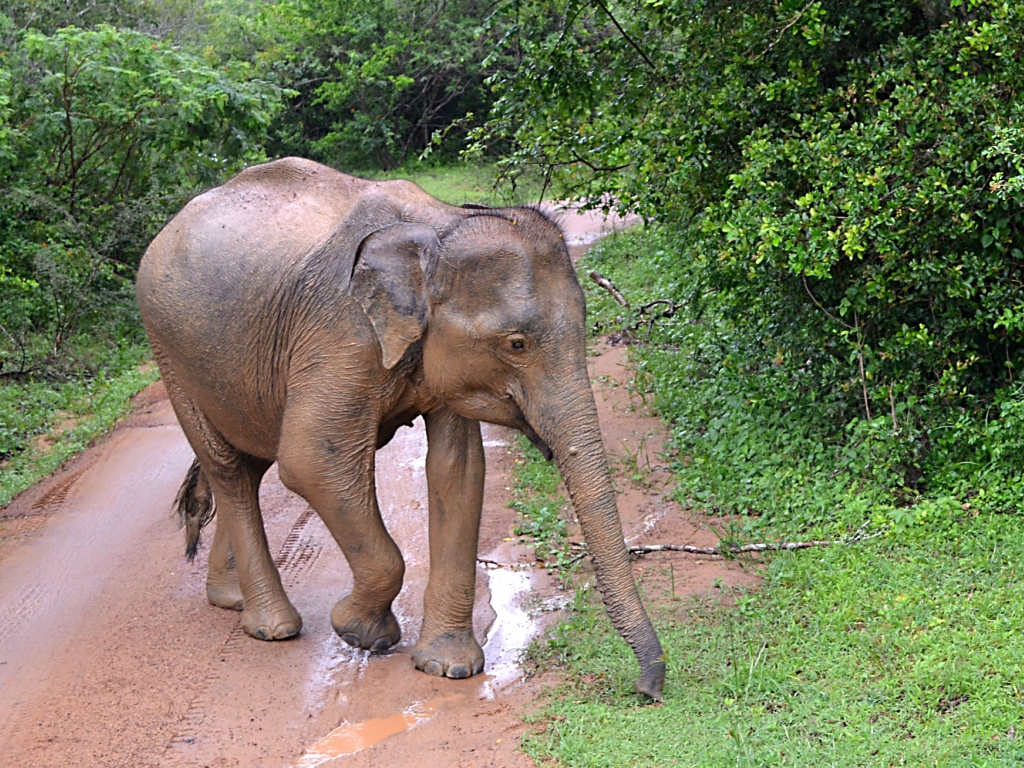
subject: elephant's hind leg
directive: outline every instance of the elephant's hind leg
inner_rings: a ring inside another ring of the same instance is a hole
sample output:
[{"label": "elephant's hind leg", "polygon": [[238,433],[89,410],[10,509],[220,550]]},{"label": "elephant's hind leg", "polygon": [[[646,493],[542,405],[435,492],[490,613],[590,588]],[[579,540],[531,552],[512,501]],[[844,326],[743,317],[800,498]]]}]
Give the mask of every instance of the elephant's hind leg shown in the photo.
[{"label": "elephant's hind leg", "polygon": [[297,635],[301,631],[302,620],[285,593],[276,567],[270,555],[258,501],[259,483],[272,462],[242,452],[230,445],[178,383],[172,369],[164,361],[160,361],[169,396],[179,421],[196,455],[215,500],[217,526],[211,551],[207,585],[209,602],[222,607],[243,609],[242,626],[247,634],[262,640],[284,639]]},{"label": "elephant's hind leg", "polygon": [[218,534],[224,529],[223,542],[215,538],[208,584],[214,586],[214,597],[223,596],[225,600],[231,599],[231,592],[217,594],[217,587],[229,579],[231,558],[233,559],[241,594],[243,611],[242,626],[246,634],[262,640],[281,640],[297,635],[302,627],[301,617],[290,602],[282,586],[279,573],[271,558],[258,503],[259,483],[271,462],[238,453],[237,459],[229,464],[221,463],[209,479],[217,502]]},{"label": "elephant's hind leg", "polygon": [[215,532],[210,551],[206,587],[208,600],[212,605],[230,610],[243,611],[244,602],[229,539],[226,532],[226,527],[215,523]]}]

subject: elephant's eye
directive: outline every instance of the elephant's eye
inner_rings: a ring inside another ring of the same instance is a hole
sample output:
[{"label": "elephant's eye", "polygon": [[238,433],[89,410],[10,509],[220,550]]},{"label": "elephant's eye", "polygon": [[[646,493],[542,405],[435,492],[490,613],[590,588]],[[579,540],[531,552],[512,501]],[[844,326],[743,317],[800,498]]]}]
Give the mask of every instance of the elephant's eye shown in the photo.
[{"label": "elephant's eye", "polygon": [[520,334],[512,334],[506,338],[504,343],[505,347],[508,351],[517,353],[526,350],[528,345],[526,338]]}]

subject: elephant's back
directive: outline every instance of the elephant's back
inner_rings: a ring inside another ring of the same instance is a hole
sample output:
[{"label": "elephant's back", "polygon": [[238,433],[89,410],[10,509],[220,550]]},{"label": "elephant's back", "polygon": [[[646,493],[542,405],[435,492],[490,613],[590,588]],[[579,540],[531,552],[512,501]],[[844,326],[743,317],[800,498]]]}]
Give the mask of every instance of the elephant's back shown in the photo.
[{"label": "elephant's back", "polygon": [[288,158],[245,170],[229,181],[194,198],[165,226],[147,250],[140,272],[141,280],[152,267],[203,272],[204,266],[221,262],[220,267],[259,267],[267,261],[285,262],[296,259],[327,238],[338,221],[344,218],[366,182],[308,161]]},{"label": "elephant's back", "polygon": [[[170,366],[195,401],[216,421],[219,429],[256,454],[255,442],[249,446],[242,431],[260,431],[259,443],[271,443],[275,422],[279,420],[287,374],[288,311],[300,297],[294,295],[302,279],[303,263],[325,243],[361,196],[366,182],[307,161],[289,159],[247,169],[223,185],[194,198],[157,236],[145,253],[138,272],[137,295],[143,321],[162,367]],[[245,430],[233,426],[247,423],[251,426]]]},{"label": "elephant's back", "polygon": [[244,319],[273,287],[302,267],[300,261],[329,238],[338,221],[344,219],[366,182],[309,161],[290,158],[247,169],[223,185],[195,197],[163,229],[148,248],[139,267],[137,294],[148,331],[169,331],[182,320],[194,324],[197,317],[215,314],[222,327],[230,324],[230,309],[235,308]]}]

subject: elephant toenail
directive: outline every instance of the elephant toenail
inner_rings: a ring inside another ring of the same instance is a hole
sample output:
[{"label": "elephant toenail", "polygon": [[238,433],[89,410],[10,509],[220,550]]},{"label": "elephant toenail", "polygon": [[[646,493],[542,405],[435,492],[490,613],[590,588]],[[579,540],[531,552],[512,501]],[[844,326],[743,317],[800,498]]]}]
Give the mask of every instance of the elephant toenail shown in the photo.
[{"label": "elephant toenail", "polygon": [[255,636],[259,639],[264,640],[268,640],[269,638],[268,632],[266,627],[258,627],[255,632]]},{"label": "elephant toenail", "polygon": [[382,653],[388,650],[390,646],[389,641],[385,638],[381,638],[374,642],[370,650],[371,652],[376,653]]},{"label": "elephant toenail", "polygon": [[422,668],[422,671],[430,675],[437,676],[444,676],[444,671],[442,665],[436,661],[433,660],[426,662]]},{"label": "elephant toenail", "polygon": [[342,639],[348,644],[355,647],[360,647],[360,638],[354,633],[346,633],[342,635]]},{"label": "elephant toenail", "polygon": [[473,668],[473,674],[478,674],[482,672],[484,667],[484,658],[479,659],[474,661]]},{"label": "elephant toenail", "polygon": [[447,677],[454,679],[463,679],[470,676],[469,668],[464,664],[452,664],[447,671]]}]

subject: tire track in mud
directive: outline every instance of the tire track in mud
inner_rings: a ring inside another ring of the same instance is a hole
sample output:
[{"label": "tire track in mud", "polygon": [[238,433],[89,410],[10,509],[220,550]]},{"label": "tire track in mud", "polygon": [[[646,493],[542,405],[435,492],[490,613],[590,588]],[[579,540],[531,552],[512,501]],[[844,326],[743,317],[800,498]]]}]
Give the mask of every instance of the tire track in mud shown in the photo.
[{"label": "tire track in mud", "polygon": [[[248,642],[257,642],[247,637],[242,627],[240,613],[213,659],[186,714],[182,717],[180,727],[161,753],[162,757],[177,746],[192,745],[215,703],[214,688],[224,680],[221,670],[230,669],[231,659],[242,655]],[[306,574],[312,569],[323,550],[323,544],[309,534],[310,524],[316,515],[315,510],[307,505],[292,526],[274,560],[286,590],[298,586]]]},{"label": "tire track in mud", "polygon": [[60,507],[66,500],[71,489],[85,471],[84,467],[71,473],[66,477],[59,481],[51,488],[42,495],[32,505],[31,509],[38,512],[53,511],[52,507]]},{"label": "tire track in mud", "polygon": [[60,479],[29,506],[28,511],[21,514],[0,516],[0,522],[3,526],[0,544],[0,557],[2,557],[2,548],[18,541],[23,541],[34,537],[46,527],[51,516],[60,510],[72,488],[84,473],[86,468],[82,467],[70,473],[65,477]]},{"label": "tire track in mud", "polygon": [[[66,501],[71,489],[84,473],[87,467],[81,467],[59,480],[32,503],[27,514],[22,516],[1,518],[9,527],[4,538],[23,540],[41,532],[46,526],[51,516],[60,510]],[[6,612],[3,618],[3,628],[6,635],[12,634],[34,615],[45,603],[48,595],[44,585],[33,583],[24,587],[13,601],[15,608]]]}]

